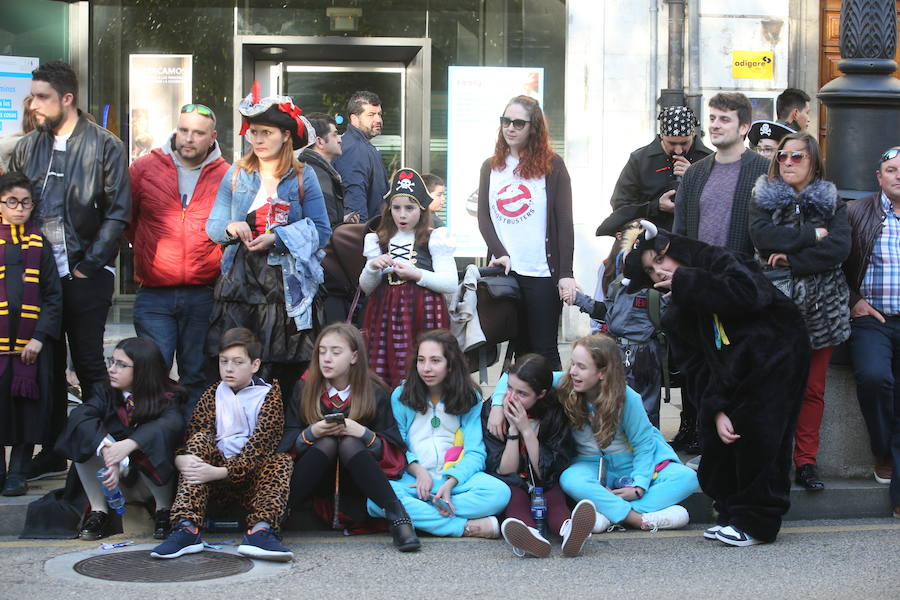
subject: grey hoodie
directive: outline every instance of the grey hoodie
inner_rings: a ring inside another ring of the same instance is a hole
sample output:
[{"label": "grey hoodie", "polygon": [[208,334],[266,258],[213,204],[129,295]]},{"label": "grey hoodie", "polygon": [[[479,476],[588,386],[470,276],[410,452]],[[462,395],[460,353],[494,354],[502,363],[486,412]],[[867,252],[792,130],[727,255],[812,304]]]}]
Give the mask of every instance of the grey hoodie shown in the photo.
[{"label": "grey hoodie", "polygon": [[176,167],[178,175],[179,193],[182,200],[183,207],[187,207],[191,199],[203,168],[210,163],[221,157],[221,153],[218,142],[214,141],[211,149],[202,163],[194,167],[183,164],[179,156],[173,149],[175,133],[173,133],[161,148],[163,153],[171,156]]}]

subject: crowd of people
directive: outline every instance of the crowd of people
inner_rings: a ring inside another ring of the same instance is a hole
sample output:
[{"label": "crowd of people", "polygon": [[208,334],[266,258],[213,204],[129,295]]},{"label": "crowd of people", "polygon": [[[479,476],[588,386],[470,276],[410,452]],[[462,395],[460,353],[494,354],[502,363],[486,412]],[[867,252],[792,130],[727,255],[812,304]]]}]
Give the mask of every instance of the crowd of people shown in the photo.
[{"label": "crowd of people", "polygon": [[[260,560],[292,560],[278,533],[291,511],[309,508],[334,527],[354,534],[389,530],[399,551],[419,550],[418,534],[504,538],[518,556],[547,557],[556,539],[564,556],[578,556],[589,536],[625,527],[652,531],[685,527],[690,516],[681,503],[699,487],[713,499],[719,520],[702,535],[734,547],[773,542],[789,505],[791,455],[797,483],[811,492],[825,488],[816,470],[826,371],[835,347],[849,339],[878,482],[889,483],[894,515],[900,518],[900,486],[891,473],[900,456],[900,418],[895,381],[900,349],[900,148],[884,151],[876,172],[881,191],[846,204],[826,177],[818,143],[806,132],[809,96],[790,89],[778,99],[779,121],[751,122],[751,103],[740,93],[718,93],[709,100],[709,149],[698,140],[696,117],[687,106],[664,107],[656,140],[631,154],[613,193],[612,214],[596,232],[618,240],[600,268],[598,293],[588,295],[575,284],[571,181],[562,158],[553,152],[542,107],[529,96],[514,96],[501,113],[495,151],[481,166],[477,220],[493,266],[512,276],[520,294],[515,360],[485,400],[452,327],[447,303],[460,287],[452,237],[437,215],[445,200],[442,179],[401,167],[389,177],[372,139],[382,131],[382,105],[375,92],[359,91],[348,100],[349,125],[342,136],[330,115],[304,112],[287,96],[261,97],[256,85],[238,107],[248,152],[231,167],[220,154],[214,110],[198,103],[184,105],[169,141],[130,164],[122,141],[77,109],[77,80],[69,64],[51,61],[34,70],[27,116],[34,129],[17,140],[0,183],[0,399],[3,445],[12,447],[2,480],[3,495],[24,495],[28,480],[71,469],[64,493],[45,496],[30,507],[25,535],[41,530],[93,541],[115,531],[123,498],[149,506],[159,544],[151,555],[165,560],[204,550],[201,533],[215,504],[238,505],[247,512],[240,553]],[[112,296],[117,251],[123,237],[135,247],[135,337],[122,340],[105,360],[102,335]],[[564,367],[557,342],[562,305],[576,305],[597,321],[599,331],[576,340]],[[661,392],[678,367],[684,405],[679,433],[669,444],[658,429]],[[355,300],[328,303],[342,276],[326,265],[333,254],[357,266]],[[84,402],[67,416],[66,371],[70,359]],[[682,463],[675,449],[703,451],[697,472]],[[356,243],[352,252],[329,242],[338,233]],[[516,191],[527,191],[528,207],[515,205]]]}]

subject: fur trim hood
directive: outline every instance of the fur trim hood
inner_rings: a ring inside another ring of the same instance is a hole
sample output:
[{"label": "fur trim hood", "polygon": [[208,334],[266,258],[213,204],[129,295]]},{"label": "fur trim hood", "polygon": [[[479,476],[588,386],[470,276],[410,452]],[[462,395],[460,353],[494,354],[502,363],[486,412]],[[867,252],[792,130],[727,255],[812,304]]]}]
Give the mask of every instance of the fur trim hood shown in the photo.
[{"label": "fur trim hood", "polygon": [[754,200],[759,207],[768,211],[774,211],[798,203],[802,211],[807,214],[815,213],[825,218],[831,218],[835,213],[838,200],[837,190],[833,183],[820,179],[814,180],[798,194],[780,176],[771,181],[767,175],[762,175],[757,179],[753,192]]}]

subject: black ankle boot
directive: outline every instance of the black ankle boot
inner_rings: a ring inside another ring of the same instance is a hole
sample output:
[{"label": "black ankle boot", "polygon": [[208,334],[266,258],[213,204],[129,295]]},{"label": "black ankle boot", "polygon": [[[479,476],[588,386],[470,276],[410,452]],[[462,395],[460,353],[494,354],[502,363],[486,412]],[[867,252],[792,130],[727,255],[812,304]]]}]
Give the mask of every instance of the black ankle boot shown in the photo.
[{"label": "black ankle boot", "polygon": [[385,509],[386,518],[389,522],[394,544],[401,552],[408,552],[420,550],[420,541],[417,536],[411,520],[404,508],[400,500],[393,500]]},{"label": "black ankle boot", "polygon": [[672,448],[677,451],[683,450],[685,446],[689,445],[696,436],[696,425],[695,420],[685,416],[682,412],[679,430],[669,443]]}]

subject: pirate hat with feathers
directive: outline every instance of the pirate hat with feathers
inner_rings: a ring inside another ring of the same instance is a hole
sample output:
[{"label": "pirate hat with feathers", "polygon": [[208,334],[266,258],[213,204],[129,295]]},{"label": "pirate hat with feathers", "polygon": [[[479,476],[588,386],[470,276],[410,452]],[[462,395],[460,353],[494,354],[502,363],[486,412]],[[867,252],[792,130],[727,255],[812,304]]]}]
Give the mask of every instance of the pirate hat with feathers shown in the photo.
[{"label": "pirate hat with feathers", "polygon": [[293,150],[304,149],[315,141],[316,135],[314,128],[308,120],[302,116],[302,110],[294,104],[292,98],[288,96],[277,95],[260,98],[259,81],[254,81],[251,92],[239,105],[239,111],[243,118],[240,136],[244,135],[251,124],[260,124],[269,125],[287,131],[291,134]]},{"label": "pirate hat with feathers", "polygon": [[389,205],[395,197],[406,197],[417,203],[419,207],[423,210],[427,209],[431,203],[432,199],[421,176],[414,169],[408,168],[401,168],[394,172],[390,182],[388,191],[384,196],[385,201]]}]

